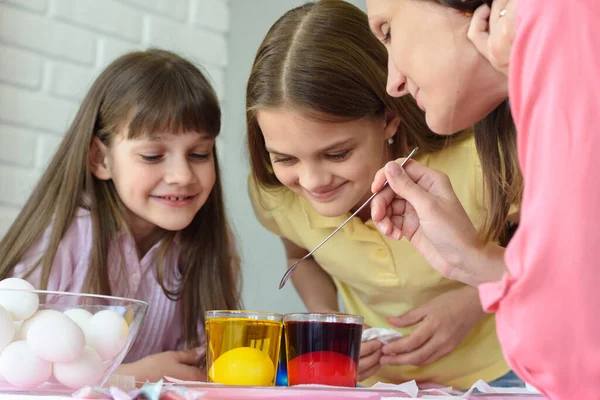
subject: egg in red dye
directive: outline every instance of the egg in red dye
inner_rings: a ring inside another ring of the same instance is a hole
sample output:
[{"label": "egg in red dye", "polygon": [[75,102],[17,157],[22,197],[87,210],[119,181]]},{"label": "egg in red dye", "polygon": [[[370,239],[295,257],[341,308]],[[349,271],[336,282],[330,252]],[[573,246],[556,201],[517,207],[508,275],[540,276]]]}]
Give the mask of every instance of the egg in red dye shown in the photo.
[{"label": "egg in red dye", "polygon": [[356,387],[357,367],[355,360],[341,353],[330,351],[316,351],[303,354],[294,358],[288,362],[288,381],[290,386],[301,384],[319,384],[335,386]]}]

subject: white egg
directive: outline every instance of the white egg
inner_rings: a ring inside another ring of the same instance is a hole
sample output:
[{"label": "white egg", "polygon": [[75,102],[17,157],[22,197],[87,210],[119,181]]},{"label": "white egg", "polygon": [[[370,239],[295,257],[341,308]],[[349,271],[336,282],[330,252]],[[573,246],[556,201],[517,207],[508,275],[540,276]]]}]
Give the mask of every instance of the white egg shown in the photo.
[{"label": "white egg", "polygon": [[34,286],[22,279],[18,278],[8,278],[0,281],[0,289],[19,289],[23,291],[0,290],[0,304],[10,312],[15,321],[24,320],[30,317],[37,311],[39,304],[38,294],[24,292],[27,290],[35,290]]},{"label": "white egg", "polygon": [[46,314],[50,311],[50,315],[52,310],[41,310],[37,312],[32,316],[26,320],[21,322],[20,328],[18,333],[18,337],[16,336],[15,340],[26,340],[27,334],[28,331],[33,322],[34,321],[39,318]]},{"label": "white egg", "polygon": [[48,361],[66,363],[71,362],[79,358],[83,350],[85,343],[85,338],[82,330],[74,321],[61,312],[53,310],[44,310],[33,318],[26,328],[26,341],[31,348],[40,357]]},{"label": "white egg", "polygon": [[52,373],[52,364],[49,362],[38,357],[25,341],[17,341],[8,345],[0,355],[0,372],[6,381],[15,386],[20,388],[27,389],[35,388],[49,379]]},{"label": "white egg", "polygon": [[89,346],[85,346],[82,355],[74,361],[69,363],[54,363],[54,376],[59,382],[68,387],[74,389],[80,389],[86,386],[97,384],[102,377],[104,371],[102,359],[98,353]]},{"label": "white egg", "polygon": [[0,352],[10,343],[14,340],[15,334],[15,323],[12,318],[11,315],[4,307],[0,306]]},{"label": "white egg", "polygon": [[21,327],[25,321],[14,321],[15,334],[14,335],[13,341],[23,340],[25,340],[21,338]]},{"label": "white egg", "polygon": [[94,315],[86,310],[82,309],[69,309],[63,313],[70,318],[84,331],[89,319]]},{"label": "white egg", "polygon": [[126,344],[128,333],[128,325],[124,318],[116,312],[111,310],[104,310],[95,314],[88,322],[85,331],[85,335],[87,344],[96,350],[104,361],[119,354]]}]

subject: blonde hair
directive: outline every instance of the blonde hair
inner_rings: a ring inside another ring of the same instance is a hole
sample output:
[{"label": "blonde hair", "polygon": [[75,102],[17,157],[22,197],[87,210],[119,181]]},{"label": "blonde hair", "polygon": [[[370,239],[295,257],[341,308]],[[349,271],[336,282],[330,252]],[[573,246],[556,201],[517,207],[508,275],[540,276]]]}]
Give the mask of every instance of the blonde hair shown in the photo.
[{"label": "blonde hair", "polygon": [[247,85],[246,106],[247,137],[253,178],[263,186],[278,187],[282,186],[272,171],[269,156],[257,118],[257,110],[289,106],[316,120],[355,120],[363,118],[384,118],[387,110],[402,118],[390,149],[394,158],[406,156],[412,148],[418,146],[420,154],[441,151],[450,141],[465,138],[467,134],[459,134],[449,138],[436,135],[427,126],[424,115],[411,97],[393,98],[386,93],[387,61],[387,52],[383,44],[371,34],[366,14],[352,4],[339,0],[326,0],[307,4],[288,11],[272,26],[258,49]]}]

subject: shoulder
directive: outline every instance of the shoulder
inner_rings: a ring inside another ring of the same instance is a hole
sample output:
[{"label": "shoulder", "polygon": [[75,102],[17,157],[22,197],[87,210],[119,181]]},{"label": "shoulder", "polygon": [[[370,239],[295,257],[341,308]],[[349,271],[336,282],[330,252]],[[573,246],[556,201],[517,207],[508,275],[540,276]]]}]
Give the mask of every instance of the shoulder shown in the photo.
[{"label": "shoulder", "polygon": [[92,219],[90,211],[80,207],[76,212],[68,228],[62,238],[59,247],[59,251],[64,250],[75,254],[82,253],[91,246],[92,238]]},{"label": "shoulder", "polygon": [[440,170],[446,173],[450,176],[455,175],[458,177],[464,177],[471,174],[474,171],[481,169],[481,163],[477,151],[473,134],[470,134],[463,139],[450,143],[440,151],[422,156],[422,162],[432,168]]},{"label": "shoulder", "polygon": [[[80,207],[76,212],[74,217],[62,237],[58,249],[61,250],[72,249],[74,252],[83,250],[82,246],[86,248],[85,243],[91,242],[91,238],[92,224],[90,212]],[[54,225],[53,221],[46,229],[40,240],[31,247],[25,258],[38,257],[47,250]]]},{"label": "shoulder", "polygon": [[301,240],[301,236],[310,230],[309,222],[310,216],[316,213],[305,200],[295,193],[285,187],[268,188],[256,183],[252,176],[248,179],[249,192],[250,198],[255,215],[259,223],[270,232],[276,235],[292,241],[300,246]]},{"label": "shoulder", "polygon": [[266,187],[257,182],[251,174],[248,178],[248,192],[253,206],[256,212],[259,211],[266,212],[281,211],[288,212],[296,208],[299,204],[299,196],[285,187]]},{"label": "shoulder", "polygon": [[485,186],[481,162],[475,144],[474,136],[471,135],[459,141],[450,144],[442,150],[428,156],[424,157],[425,164],[448,175],[455,193],[472,220],[477,225],[481,222],[485,211]]},{"label": "shoulder", "polygon": [[[50,290],[66,290],[65,283],[70,282],[73,273],[76,267],[83,260],[89,259],[92,240],[91,236],[92,228],[91,216],[89,210],[78,209],[75,215],[61,239],[56,249],[56,253],[52,263],[52,271],[48,288]],[[15,268],[13,272],[13,276],[25,276],[32,272],[28,279],[34,286],[38,287],[40,282],[41,274],[41,267],[38,267],[38,263],[44,255],[49,249],[53,225],[51,223],[46,229],[43,235],[31,248]]]},{"label": "shoulder", "polygon": [[[525,1],[516,1],[517,18],[534,18],[538,20],[542,17],[547,17],[554,16],[559,18],[563,25],[571,23],[577,24],[578,20],[589,19],[600,19],[600,2],[593,0],[561,1],[549,2],[546,0],[529,0]],[[561,30],[556,30],[556,35],[561,35]],[[585,26],[584,29],[592,27]]]}]

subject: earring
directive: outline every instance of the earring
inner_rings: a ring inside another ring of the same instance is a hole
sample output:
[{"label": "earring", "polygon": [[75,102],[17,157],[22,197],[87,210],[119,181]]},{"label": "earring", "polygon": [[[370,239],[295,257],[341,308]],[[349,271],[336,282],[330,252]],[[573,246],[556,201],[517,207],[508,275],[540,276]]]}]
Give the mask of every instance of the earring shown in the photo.
[{"label": "earring", "polygon": [[388,145],[392,145],[394,142],[394,138],[392,137],[387,139]]}]

